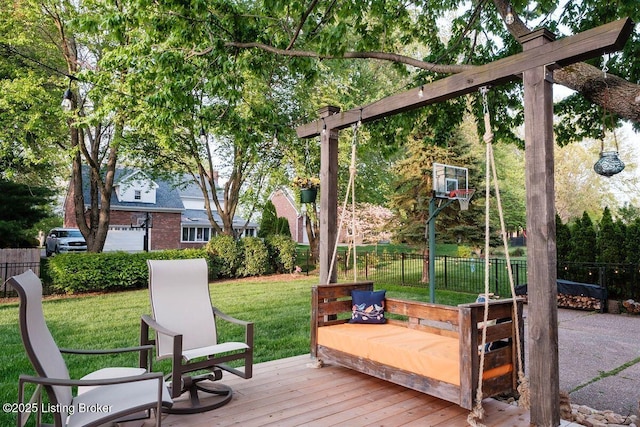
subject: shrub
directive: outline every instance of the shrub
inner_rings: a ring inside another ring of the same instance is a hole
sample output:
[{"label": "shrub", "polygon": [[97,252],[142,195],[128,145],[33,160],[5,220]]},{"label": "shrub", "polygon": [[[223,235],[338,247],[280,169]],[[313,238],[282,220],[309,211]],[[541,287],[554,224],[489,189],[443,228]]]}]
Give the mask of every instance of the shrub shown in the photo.
[{"label": "shrub", "polygon": [[266,241],[267,246],[269,253],[269,257],[270,263],[274,272],[283,273],[288,273],[292,272],[295,266],[297,255],[297,244],[289,237],[285,235],[271,235]]},{"label": "shrub", "polygon": [[255,237],[247,237],[239,240],[242,251],[242,262],[237,271],[237,277],[258,276],[267,273],[269,269],[269,254],[266,246],[262,239]]},{"label": "shrub", "polygon": [[515,257],[522,257],[525,255],[525,251],[524,248],[521,247],[517,247],[510,251],[510,256]]},{"label": "shrub", "polygon": [[257,236],[261,238],[267,238],[273,235],[280,234],[286,235],[290,237],[291,235],[289,224],[287,218],[277,216],[276,209],[272,201],[268,200],[265,204],[263,210],[259,230]]},{"label": "shrub", "polygon": [[276,220],[275,234],[278,235],[283,235],[290,238],[291,237],[291,233],[288,219],[284,217],[278,217]]},{"label": "shrub", "polygon": [[51,287],[54,291],[66,293],[76,293],[102,291],[113,291],[146,287],[148,282],[148,270],[146,260],[151,259],[173,259],[208,258],[205,250],[187,249],[189,250],[173,250],[153,252],[130,253],[122,252],[90,253],[60,254],[48,260],[46,274],[42,276],[51,279]]},{"label": "shrub", "polygon": [[274,233],[274,229],[276,228],[277,215],[275,206],[271,200],[268,200],[265,204],[263,210],[260,224],[258,233],[258,237],[264,238]]},{"label": "shrub", "polygon": [[206,250],[212,260],[213,271],[217,274],[213,277],[231,278],[236,277],[238,268],[240,267],[242,260],[242,249],[238,241],[229,235],[219,235],[214,237],[206,244]]},{"label": "shrub", "polygon": [[472,249],[468,246],[463,245],[459,245],[457,248],[457,256],[463,258],[470,258],[472,254]]}]

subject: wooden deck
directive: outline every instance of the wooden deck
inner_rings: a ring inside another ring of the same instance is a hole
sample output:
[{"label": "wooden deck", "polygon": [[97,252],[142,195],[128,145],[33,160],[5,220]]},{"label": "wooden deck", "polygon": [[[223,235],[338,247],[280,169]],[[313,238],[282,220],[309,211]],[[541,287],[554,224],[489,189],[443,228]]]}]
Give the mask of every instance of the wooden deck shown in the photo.
[{"label": "wooden deck", "polygon": [[[308,354],[254,365],[254,378],[245,380],[226,374],[222,382],[234,388],[234,398],[228,405],[215,410],[195,415],[163,415],[163,426],[184,427],[195,427],[240,425],[244,427],[255,426],[415,426],[425,427],[429,426],[450,427],[466,426],[468,412],[457,405],[338,366],[328,366],[318,369],[307,366],[311,360]],[[521,409],[492,399],[486,399],[484,424],[493,427],[519,427],[529,425],[529,413]],[[152,420],[148,420],[143,426],[152,426]]]}]

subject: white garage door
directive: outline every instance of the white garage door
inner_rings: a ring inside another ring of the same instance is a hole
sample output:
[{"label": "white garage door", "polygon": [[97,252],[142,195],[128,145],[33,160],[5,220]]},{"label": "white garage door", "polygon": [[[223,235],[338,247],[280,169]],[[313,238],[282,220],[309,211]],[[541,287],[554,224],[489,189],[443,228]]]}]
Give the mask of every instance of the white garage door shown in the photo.
[{"label": "white garage door", "polygon": [[143,228],[138,228],[134,229],[125,227],[115,227],[109,229],[105,243],[104,251],[125,251],[130,252],[143,251],[143,248],[145,232]]}]

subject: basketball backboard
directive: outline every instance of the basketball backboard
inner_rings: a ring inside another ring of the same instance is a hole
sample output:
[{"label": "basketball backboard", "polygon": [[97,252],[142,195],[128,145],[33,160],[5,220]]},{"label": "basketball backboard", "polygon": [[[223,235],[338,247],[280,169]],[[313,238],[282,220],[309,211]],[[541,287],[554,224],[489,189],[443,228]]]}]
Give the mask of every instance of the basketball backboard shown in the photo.
[{"label": "basketball backboard", "polygon": [[451,199],[459,199],[459,192],[464,193],[468,191],[468,170],[467,168],[437,163],[433,163],[432,167],[433,171],[433,177],[432,182],[434,195],[436,198]]},{"label": "basketball backboard", "polygon": [[[149,228],[153,228],[152,214],[148,213],[133,213],[131,216],[131,228],[145,228],[147,225]],[[147,223],[148,220],[148,225]]]}]

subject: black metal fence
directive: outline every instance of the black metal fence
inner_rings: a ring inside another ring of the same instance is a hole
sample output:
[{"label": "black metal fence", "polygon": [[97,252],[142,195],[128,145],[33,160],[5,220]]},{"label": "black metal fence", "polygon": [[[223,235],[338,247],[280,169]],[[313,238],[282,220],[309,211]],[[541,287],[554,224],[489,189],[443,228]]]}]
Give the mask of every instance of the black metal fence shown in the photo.
[{"label": "black metal fence", "polygon": [[[357,280],[371,280],[377,283],[424,287],[428,287],[428,261],[425,256],[419,253],[387,253],[357,252],[356,273]],[[557,278],[607,287],[609,298],[616,299],[633,299],[640,302],[640,264],[565,263],[558,265]],[[485,260],[481,258],[462,258],[438,255],[435,259],[436,288],[461,292],[476,293],[484,293],[484,282]],[[511,294],[506,260],[502,258],[489,258],[489,284],[491,292],[503,296]],[[337,256],[337,272],[339,280],[353,280],[354,274],[352,252],[339,249]],[[526,259],[511,260],[511,267],[516,287],[527,283],[527,268]],[[307,249],[299,252],[298,262],[303,271],[312,271],[314,267],[311,263],[311,258]]]},{"label": "black metal fence", "polygon": [[[8,278],[15,275],[21,274],[29,269],[33,270],[38,276],[40,272],[40,262],[5,262],[0,264],[0,278],[2,286],[0,289],[0,295],[5,298],[11,296],[17,296],[16,292],[7,283]],[[42,291],[46,293],[46,289]]]},{"label": "black metal fence", "polygon": [[[428,257],[419,253],[385,253],[381,254],[367,253],[358,254],[357,269],[357,278],[365,280],[371,280],[377,283],[385,283],[412,286],[429,286],[428,269]],[[446,256],[436,256],[435,261],[435,278],[436,288],[460,292],[477,293],[484,292],[485,260],[478,258],[462,258]],[[489,258],[489,283],[490,291],[498,295],[511,295],[506,260],[501,258]],[[341,280],[354,278],[352,259],[347,251],[338,253],[338,276]],[[511,261],[515,285],[526,283],[526,261]]]},{"label": "black metal fence", "polygon": [[602,263],[583,263],[567,262],[558,265],[558,277],[568,280],[580,282],[597,284],[607,289],[609,299],[617,299],[622,300],[630,298],[640,302],[640,264],[636,264],[626,263],[622,264]]},{"label": "black metal fence", "polygon": [[[357,252],[356,273],[355,277],[360,280],[370,280],[382,284],[393,284],[409,286],[428,287],[428,260],[424,255],[417,253],[389,253]],[[640,302],[640,264],[570,263],[560,263],[558,267],[558,278],[578,282],[598,285],[606,288],[610,299],[633,299]],[[463,258],[444,256],[439,256],[435,258],[436,288],[461,292],[474,293],[484,293],[484,282],[485,260],[480,258]],[[504,258],[489,258],[489,279],[490,291],[502,296],[510,294],[507,264]],[[31,269],[40,274],[40,262],[10,263],[0,263],[0,296],[4,297],[15,296],[15,292],[5,283],[9,277]],[[352,252],[341,249],[337,254],[337,273],[340,280],[352,280],[354,276]],[[527,282],[527,266],[525,260],[511,260],[511,267],[516,287]],[[302,250],[298,252],[297,264],[307,274],[315,268],[308,250]],[[51,293],[45,284],[44,294]]]}]

